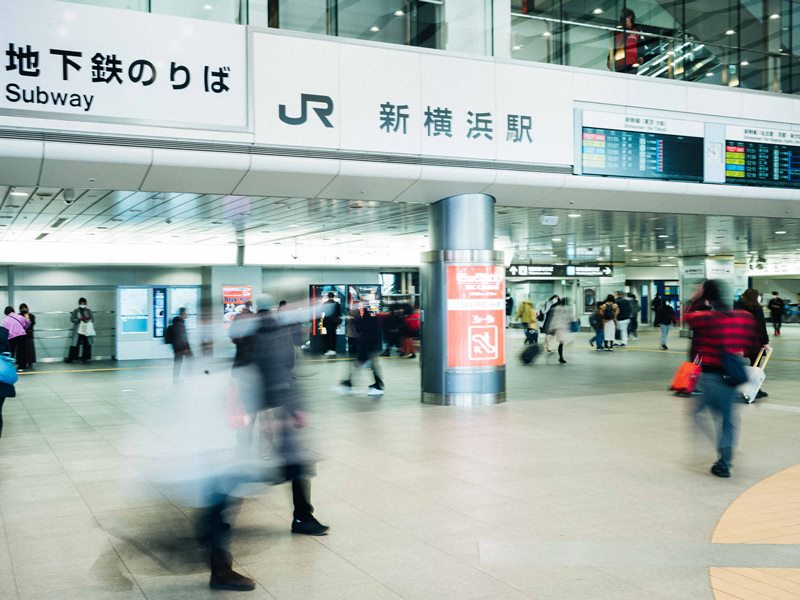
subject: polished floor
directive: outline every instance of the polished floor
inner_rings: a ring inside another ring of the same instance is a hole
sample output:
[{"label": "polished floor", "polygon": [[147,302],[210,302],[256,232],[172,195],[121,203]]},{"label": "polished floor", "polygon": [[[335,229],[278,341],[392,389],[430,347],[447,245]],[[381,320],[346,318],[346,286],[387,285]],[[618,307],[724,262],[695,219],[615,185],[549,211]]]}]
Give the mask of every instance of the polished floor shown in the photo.
[{"label": "polished floor", "polygon": [[[756,405],[739,405],[740,437],[731,480],[718,479],[707,472],[715,457],[713,445],[689,423],[691,399],[674,397],[665,388],[685,354],[685,341],[672,334],[669,353],[659,350],[656,332],[646,331],[626,350],[596,354],[581,333],[567,348],[565,366],[549,353],[530,367],[508,360],[508,403],[490,407],[463,408],[420,405],[418,361],[401,358],[384,359],[386,395],[378,399],[366,396],[367,373],[358,388],[365,393],[342,397],[331,389],[347,368],[345,360],[317,360],[302,364],[297,372],[309,389],[310,431],[320,458],[312,492],[317,517],[332,528],[328,536],[311,538],[289,534],[291,504],[287,486],[252,489],[235,518],[233,552],[238,569],[257,580],[258,589],[247,594],[209,591],[206,567],[190,543],[192,511],[150,484],[130,460],[130,438],[146,436],[159,427],[158,408],[170,396],[171,367],[156,363],[98,363],[86,366],[45,365],[20,379],[18,398],[6,401],[4,434],[0,442],[0,597],[4,599],[187,599],[229,597],[338,600],[429,599],[434,600],[787,600],[800,598],[800,441],[800,400],[797,371],[800,366],[800,327],[793,326],[777,341],[765,388],[771,395]],[[510,358],[521,348],[521,333],[511,330],[507,340]]]}]

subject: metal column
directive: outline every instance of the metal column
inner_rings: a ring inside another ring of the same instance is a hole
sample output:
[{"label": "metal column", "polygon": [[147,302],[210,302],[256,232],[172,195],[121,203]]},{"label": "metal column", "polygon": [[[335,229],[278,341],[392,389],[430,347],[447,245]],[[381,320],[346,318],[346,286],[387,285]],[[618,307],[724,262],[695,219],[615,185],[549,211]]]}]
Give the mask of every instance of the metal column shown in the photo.
[{"label": "metal column", "polygon": [[484,194],[464,194],[445,198],[431,205],[429,214],[431,250],[423,254],[421,265],[421,303],[423,310],[422,332],[424,347],[422,354],[422,403],[441,405],[484,405],[504,402],[506,393],[504,340],[505,288],[503,253],[493,251],[494,233],[494,198]]}]

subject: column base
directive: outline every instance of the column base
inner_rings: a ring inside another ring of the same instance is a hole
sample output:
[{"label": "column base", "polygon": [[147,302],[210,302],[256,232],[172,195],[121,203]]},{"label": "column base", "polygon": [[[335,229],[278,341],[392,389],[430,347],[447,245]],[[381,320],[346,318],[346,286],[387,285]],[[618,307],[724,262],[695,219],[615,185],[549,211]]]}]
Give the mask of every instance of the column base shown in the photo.
[{"label": "column base", "polygon": [[506,401],[506,392],[490,393],[464,393],[442,394],[427,392],[423,392],[421,400],[423,404],[449,406],[479,406],[500,404]]}]

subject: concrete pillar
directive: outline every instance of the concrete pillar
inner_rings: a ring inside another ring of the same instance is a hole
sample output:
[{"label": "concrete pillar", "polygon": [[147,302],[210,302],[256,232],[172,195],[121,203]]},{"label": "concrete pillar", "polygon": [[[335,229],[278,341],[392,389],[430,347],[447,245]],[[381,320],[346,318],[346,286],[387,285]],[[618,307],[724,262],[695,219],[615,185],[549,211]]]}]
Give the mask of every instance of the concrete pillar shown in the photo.
[{"label": "concrete pillar", "polygon": [[422,403],[442,405],[478,405],[504,402],[506,393],[504,340],[505,272],[502,252],[493,251],[494,229],[494,198],[484,194],[465,194],[445,198],[431,205],[429,211],[431,250],[423,254],[420,273],[421,279],[422,330],[424,349],[422,353]]}]

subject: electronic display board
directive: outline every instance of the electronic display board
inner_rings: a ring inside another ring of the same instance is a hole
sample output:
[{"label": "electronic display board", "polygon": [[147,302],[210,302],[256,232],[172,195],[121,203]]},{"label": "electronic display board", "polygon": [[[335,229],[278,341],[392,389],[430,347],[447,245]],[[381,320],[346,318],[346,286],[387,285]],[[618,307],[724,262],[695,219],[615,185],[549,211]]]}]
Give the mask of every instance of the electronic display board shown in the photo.
[{"label": "electronic display board", "polygon": [[687,181],[704,181],[704,123],[616,113],[598,113],[587,111],[583,113],[581,144],[582,174]]},{"label": "electronic display board", "polygon": [[777,187],[793,187],[800,188],[800,132],[738,127],[728,126],[726,130],[725,163],[725,183]]}]

